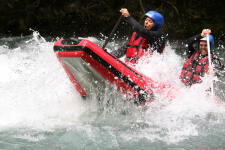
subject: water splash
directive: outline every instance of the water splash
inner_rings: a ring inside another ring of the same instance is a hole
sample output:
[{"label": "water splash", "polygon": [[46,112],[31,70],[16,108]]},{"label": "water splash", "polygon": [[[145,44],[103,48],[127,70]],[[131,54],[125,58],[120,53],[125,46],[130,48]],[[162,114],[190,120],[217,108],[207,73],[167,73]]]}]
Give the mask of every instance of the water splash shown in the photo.
[{"label": "water splash", "polygon": [[52,52],[53,43],[47,41],[36,32],[34,32],[33,36],[20,42],[16,48],[9,49],[7,45],[0,46],[1,75],[0,73],[0,91],[1,95],[0,102],[0,130],[6,129],[11,127],[15,128],[22,127],[38,128],[44,130],[66,125],[74,124],[79,116],[83,111],[83,106],[79,96],[74,92],[73,87],[57,59],[53,51]]},{"label": "water splash", "polygon": [[[176,51],[168,45],[163,55],[154,54],[147,62],[140,63],[137,67],[138,70],[155,80],[171,84],[179,88],[180,93],[173,102],[159,96],[145,111],[142,107],[137,107],[133,104],[126,101],[122,96],[115,93],[110,93],[114,87],[107,86],[105,93],[103,93],[101,101],[93,95],[90,100],[83,101],[75,91],[63,69],[52,50],[53,42],[46,42],[38,33],[34,33],[31,37],[24,37],[4,39],[4,41],[18,41],[12,46],[4,42],[0,47],[0,69],[3,70],[0,76],[0,91],[1,95],[0,102],[0,131],[5,130],[27,128],[31,129],[49,131],[55,130],[57,137],[61,137],[58,132],[65,134],[64,141],[75,138],[81,142],[73,147],[83,148],[83,144],[90,145],[90,147],[106,149],[114,148],[117,149],[124,145],[130,149],[135,149],[144,143],[147,150],[152,144],[159,143],[160,145],[173,144],[182,145],[185,140],[189,140],[194,137],[203,138],[204,136],[208,140],[207,135],[215,132],[211,130],[216,126],[219,126],[218,130],[223,129],[224,119],[224,109],[218,106],[212,101],[208,97],[204,83],[193,86],[190,88],[183,86],[179,79],[179,73],[185,60],[174,52]],[[36,142],[44,140],[49,137],[47,134],[24,131],[13,136],[18,138]],[[91,36],[90,40],[102,44],[97,38]],[[112,43],[109,43],[108,47],[114,47]],[[67,131],[59,131],[56,129],[64,129]],[[61,144],[65,146],[66,142]],[[117,45],[121,45],[120,41]],[[72,139],[71,143],[75,143]],[[187,141],[186,145],[190,144]]]},{"label": "water splash", "polygon": [[[192,136],[198,136],[200,125],[194,120],[199,120],[203,122],[212,119],[208,116],[210,116],[217,121],[218,120],[214,118],[220,118],[224,123],[224,119],[217,115],[224,113],[224,107],[218,107],[217,102],[215,102],[215,98],[212,98],[207,90],[209,89],[211,81],[210,77],[203,78],[203,83],[194,85],[191,87],[187,87],[182,84],[179,78],[179,74],[182,68],[184,61],[182,57],[178,56],[170,46],[171,45],[167,45],[165,52],[161,55],[155,53],[150,57],[142,59],[136,67],[139,71],[152,78],[153,80],[172,85],[178,90],[176,93],[176,97],[173,101],[169,101],[160,95],[159,94],[154,102],[149,104],[148,109],[144,114],[144,118],[140,118],[142,124],[147,124],[148,128],[145,128],[138,133],[133,136],[129,136],[129,139],[137,138],[141,139],[144,137],[152,141],[156,141],[161,140],[167,143],[176,143],[187,139]],[[128,135],[123,136],[128,138]],[[141,123],[135,122],[139,125]]]}]

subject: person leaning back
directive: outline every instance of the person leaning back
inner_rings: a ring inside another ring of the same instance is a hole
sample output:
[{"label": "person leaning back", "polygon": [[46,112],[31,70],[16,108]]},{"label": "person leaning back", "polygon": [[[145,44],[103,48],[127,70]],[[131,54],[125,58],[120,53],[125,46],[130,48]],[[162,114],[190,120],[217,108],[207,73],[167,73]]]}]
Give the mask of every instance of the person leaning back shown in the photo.
[{"label": "person leaning back", "polygon": [[158,30],[162,27],[164,22],[164,18],[159,12],[153,11],[148,11],[145,15],[144,27],[141,25],[131,16],[126,8],[122,8],[120,11],[121,13],[133,27],[134,31],[128,45],[127,43],[119,49],[115,51],[112,52],[113,55],[119,58],[125,55],[126,53],[126,57],[125,62],[128,63],[128,62],[133,64],[137,63],[137,60],[142,57],[142,56],[151,54],[155,51],[160,52],[158,53],[163,53],[165,46],[166,35]]}]

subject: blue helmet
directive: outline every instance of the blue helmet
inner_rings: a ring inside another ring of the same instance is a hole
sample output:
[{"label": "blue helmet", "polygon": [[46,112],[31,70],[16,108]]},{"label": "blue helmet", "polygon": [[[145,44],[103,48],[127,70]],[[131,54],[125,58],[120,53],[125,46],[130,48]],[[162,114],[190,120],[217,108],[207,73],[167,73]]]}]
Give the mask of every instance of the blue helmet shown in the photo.
[{"label": "blue helmet", "polygon": [[159,12],[155,11],[148,11],[145,15],[145,17],[149,17],[154,21],[154,25],[152,29],[152,30],[156,30],[155,31],[160,29],[163,25],[164,21],[164,18]]},{"label": "blue helmet", "polygon": [[[214,37],[210,34],[209,36],[210,48],[212,51],[214,48]],[[200,41],[207,41],[207,37],[203,37],[205,38],[201,38]]]}]

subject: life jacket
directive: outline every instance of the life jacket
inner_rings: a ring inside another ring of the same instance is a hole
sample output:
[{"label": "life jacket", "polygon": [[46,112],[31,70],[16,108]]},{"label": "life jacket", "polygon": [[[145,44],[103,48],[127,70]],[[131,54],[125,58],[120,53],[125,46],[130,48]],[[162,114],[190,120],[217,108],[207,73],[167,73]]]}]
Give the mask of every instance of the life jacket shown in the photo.
[{"label": "life jacket", "polygon": [[200,55],[199,51],[198,51],[192,55],[185,63],[183,66],[180,76],[180,78],[185,85],[192,85],[192,84],[201,82],[201,78],[200,77],[204,76],[205,73],[208,72],[209,67],[208,69],[209,64],[208,60],[208,56],[204,56],[206,57]]},{"label": "life jacket", "polygon": [[[135,37],[136,33],[135,31],[132,35],[131,40],[130,38],[129,44],[127,49],[125,62],[127,63],[129,62],[133,64],[135,64],[137,60],[138,59],[144,55],[145,52],[146,54],[148,47],[149,49],[149,46],[147,40],[148,39],[146,39],[141,36],[139,37],[135,40]],[[150,53],[150,52],[151,51],[147,52]]]}]

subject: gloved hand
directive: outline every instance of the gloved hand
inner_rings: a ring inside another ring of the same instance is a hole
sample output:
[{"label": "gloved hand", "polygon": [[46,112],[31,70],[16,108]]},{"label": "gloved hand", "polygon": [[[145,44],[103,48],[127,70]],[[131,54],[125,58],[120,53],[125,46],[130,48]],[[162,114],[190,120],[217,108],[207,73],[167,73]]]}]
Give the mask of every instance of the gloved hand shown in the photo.
[{"label": "gloved hand", "polygon": [[207,35],[211,34],[211,29],[203,29],[201,35],[202,37],[206,37]]}]

